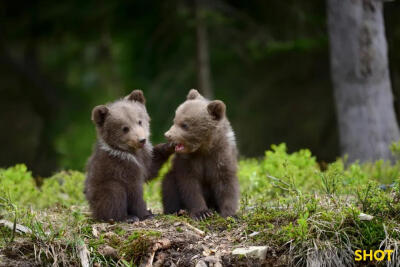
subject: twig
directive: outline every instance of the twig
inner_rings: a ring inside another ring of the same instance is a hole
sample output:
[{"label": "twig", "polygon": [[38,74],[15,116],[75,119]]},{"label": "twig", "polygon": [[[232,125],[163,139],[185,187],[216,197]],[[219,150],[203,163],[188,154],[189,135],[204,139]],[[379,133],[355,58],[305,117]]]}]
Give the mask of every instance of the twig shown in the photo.
[{"label": "twig", "polygon": [[78,246],[78,255],[80,259],[81,265],[83,267],[89,267],[89,252],[87,248],[85,243],[83,243]]},{"label": "twig", "polygon": [[150,254],[150,256],[147,261],[147,263],[143,266],[146,267],[151,267],[153,264],[153,262],[156,251],[153,250]]},{"label": "twig", "polygon": [[198,234],[202,236],[206,235],[205,234],[205,232],[193,226],[186,222],[183,222],[184,226],[185,225],[192,230]]},{"label": "twig", "polygon": [[164,262],[166,257],[166,254],[161,252],[161,254],[160,252],[157,256],[157,260],[153,263],[153,267],[160,267],[164,266]]},{"label": "twig", "polygon": [[27,227],[16,223],[16,221],[12,222],[5,220],[0,220],[0,225],[4,225],[4,226],[16,231],[20,233],[30,234],[32,233],[31,229],[30,229]]},{"label": "twig", "polygon": [[169,248],[171,245],[171,241],[168,239],[164,239],[166,238],[158,240],[155,244],[154,244],[152,248],[149,256],[146,262],[141,264],[140,263],[140,267],[151,267],[153,264],[155,254],[158,250],[165,249]]},{"label": "twig", "polygon": [[277,178],[270,175],[266,175],[267,177],[271,179],[279,182],[289,187],[290,187],[290,185],[282,180]]}]

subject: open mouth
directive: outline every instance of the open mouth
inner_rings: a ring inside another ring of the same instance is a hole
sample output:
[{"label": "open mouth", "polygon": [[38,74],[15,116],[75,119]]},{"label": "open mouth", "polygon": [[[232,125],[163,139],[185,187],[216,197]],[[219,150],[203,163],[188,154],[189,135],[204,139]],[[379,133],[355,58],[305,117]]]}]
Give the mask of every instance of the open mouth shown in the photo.
[{"label": "open mouth", "polygon": [[186,147],[182,144],[180,143],[175,145],[175,150],[176,152],[180,152],[184,150],[185,148]]}]

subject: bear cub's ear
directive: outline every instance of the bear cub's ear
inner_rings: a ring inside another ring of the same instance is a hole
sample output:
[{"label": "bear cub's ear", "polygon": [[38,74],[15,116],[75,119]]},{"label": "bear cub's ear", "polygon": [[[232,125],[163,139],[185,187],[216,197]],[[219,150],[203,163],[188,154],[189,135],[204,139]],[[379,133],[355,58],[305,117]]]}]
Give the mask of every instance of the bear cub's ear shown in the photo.
[{"label": "bear cub's ear", "polygon": [[195,89],[191,89],[188,94],[186,99],[189,100],[191,100],[199,98],[203,98],[199,92],[197,92],[199,91]]},{"label": "bear cub's ear", "polygon": [[95,107],[92,112],[92,120],[96,125],[100,127],[104,124],[106,117],[109,112],[108,108],[104,105],[100,105]]},{"label": "bear cub's ear", "polygon": [[127,100],[134,101],[138,102],[144,105],[146,101],[143,93],[142,90],[135,89],[137,90],[133,90],[126,98]]},{"label": "bear cub's ear", "polygon": [[214,100],[209,103],[207,107],[208,113],[212,116],[214,120],[221,120],[225,115],[226,107],[224,103],[222,101],[218,100]]}]

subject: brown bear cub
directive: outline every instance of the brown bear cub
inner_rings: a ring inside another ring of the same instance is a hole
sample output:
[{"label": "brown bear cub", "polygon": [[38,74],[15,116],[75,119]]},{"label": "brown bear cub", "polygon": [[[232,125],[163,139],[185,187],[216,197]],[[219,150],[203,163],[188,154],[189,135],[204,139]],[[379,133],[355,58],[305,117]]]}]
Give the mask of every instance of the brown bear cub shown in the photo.
[{"label": "brown bear cub", "polygon": [[175,155],[171,169],[164,178],[162,184],[162,194],[164,213],[168,214],[177,212],[181,209],[188,210],[191,217],[195,219],[203,219],[211,215],[213,210],[217,211],[221,216],[225,217],[234,215],[238,209],[239,193],[239,185],[237,175],[237,151],[234,133],[225,114],[226,107],[224,103],[218,100],[210,101],[201,96],[197,90],[191,89],[186,101],[177,108],[173,125],[165,134],[166,138],[175,146]]},{"label": "brown bear cub", "polygon": [[141,90],[135,90],[125,98],[109,104],[95,107],[92,112],[92,119],[96,127],[98,139],[93,153],[89,160],[87,167],[87,177],[85,183],[85,194],[95,219],[107,221],[111,220],[116,221],[145,219],[153,215],[146,207],[146,203],[143,199],[143,183],[156,176],[161,166],[173,152],[170,146],[165,144],[158,145],[153,148],[149,140],[149,129],[150,119],[145,106],[145,99]]}]

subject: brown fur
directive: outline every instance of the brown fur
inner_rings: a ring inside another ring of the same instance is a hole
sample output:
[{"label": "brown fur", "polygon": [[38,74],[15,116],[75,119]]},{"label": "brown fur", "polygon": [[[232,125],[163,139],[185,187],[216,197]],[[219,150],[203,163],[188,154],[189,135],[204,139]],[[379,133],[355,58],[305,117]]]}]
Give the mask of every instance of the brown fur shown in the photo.
[{"label": "brown fur", "polygon": [[93,109],[92,119],[96,126],[98,138],[96,146],[87,166],[87,178],[85,182],[85,194],[95,219],[109,221],[107,220],[121,221],[127,219],[144,219],[152,215],[146,207],[146,203],[143,199],[143,183],[156,176],[160,167],[168,158],[172,151],[168,145],[162,144],[153,147],[149,141],[149,128],[150,120],[145,107],[145,99],[141,90],[135,90],[128,96],[111,104],[98,106]]},{"label": "brown fur", "polygon": [[[176,154],[174,158],[172,168],[163,179],[162,188],[162,193],[164,212],[168,214],[177,212],[181,209],[187,209],[193,218],[201,219],[210,215],[210,209],[216,210],[223,217],[235,215],[238,207],[239,193],[239,185],[237,175],[237,150],[233,132],[230,124],[225,114],[225,104],[220,100],[210,101],[201,96],[197,90],[191,89],[185,102],[178,107],[174,120],[174,124],[165,135],[167,139],[175,145]],[[179,149],[179,144],[183,145],[184,149]]]}]

